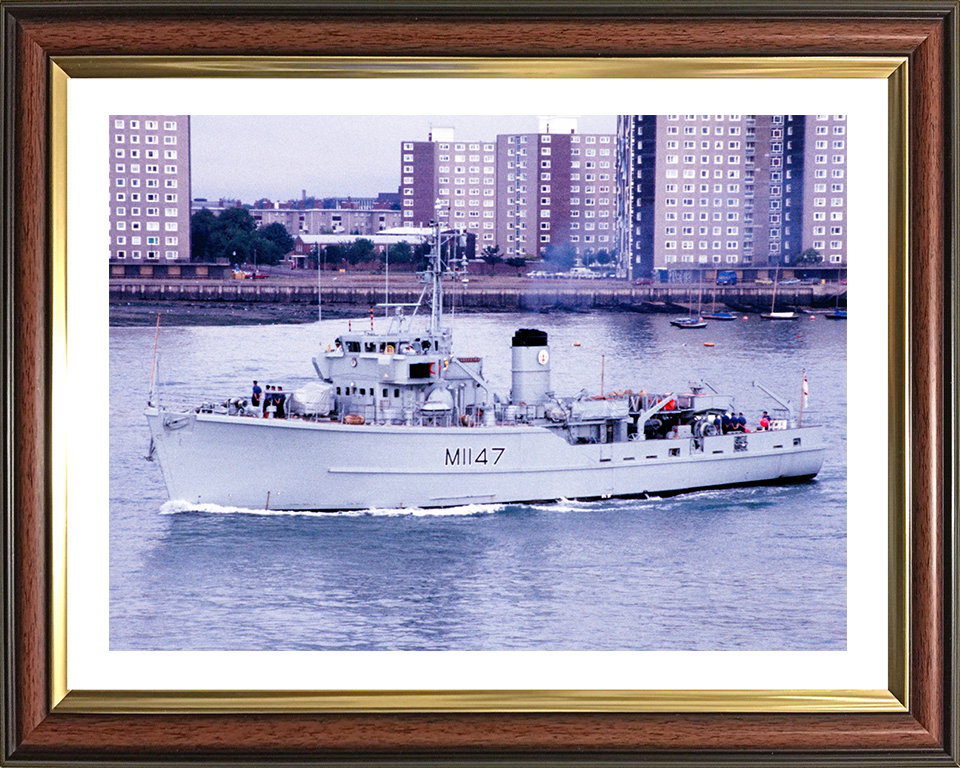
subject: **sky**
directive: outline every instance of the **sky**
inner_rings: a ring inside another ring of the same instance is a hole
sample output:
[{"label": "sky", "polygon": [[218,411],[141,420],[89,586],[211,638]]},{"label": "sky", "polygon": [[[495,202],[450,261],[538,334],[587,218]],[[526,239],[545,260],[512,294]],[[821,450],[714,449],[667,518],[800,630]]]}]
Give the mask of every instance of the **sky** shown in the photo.
[{"label": "sky", "polygon": [[[460,116],[440,115],[406,116],[211,116],[195,115],[191,117],[192,197],[216,200],[222,197],[252,202],[258,199],[285,200],[299,198],[303,190],[314,197],[372,197],[381,192],[396,192],[400,182],[400,142],[427,139],[431,127],[454,127],[454,141],[492,141],[500,133],[537,133],[539,126],[538,116]],[[616,116],[577,116],[579,133],[616,133]]]}]

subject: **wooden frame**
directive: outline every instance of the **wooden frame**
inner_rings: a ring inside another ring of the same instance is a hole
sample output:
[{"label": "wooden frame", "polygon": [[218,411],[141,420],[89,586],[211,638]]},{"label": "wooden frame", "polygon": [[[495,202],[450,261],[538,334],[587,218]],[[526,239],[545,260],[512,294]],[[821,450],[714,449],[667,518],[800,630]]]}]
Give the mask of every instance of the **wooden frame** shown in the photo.
[{"label": "wooden frame", "polygon": [[[594,3],[587,9],[553,3],[515,7],[490,3],[409,4],[387,11],[362,2],[271,5],[164,2],[142,3],[135,11],[105,2],[47,2],[3,2],[3,220],[2,224],[4,493],[3,734],[0,760],[19,765],[107,762],[277,762],[338,764],[741,763],[784,764],[809,763],[958,765],[957,594],[957,375],[957,2],[900,2],[772,4],[744,2],[722,11],[705,4]],[[531,713],[269,714],[104,714],[51,708],[50,515],[55,482],[51,468],[50,371],[54,359],[50,243],[59,223],[49,210],[52,57],[112,55],[449,56],[455,47],[457,55],[482,57],[657,56],[842,55],[907,57],[910,66],[909,147],[910,264],[908,294],[910,429],[906,455],[910,512],[909,709],[903,712],[822,714]]]}]

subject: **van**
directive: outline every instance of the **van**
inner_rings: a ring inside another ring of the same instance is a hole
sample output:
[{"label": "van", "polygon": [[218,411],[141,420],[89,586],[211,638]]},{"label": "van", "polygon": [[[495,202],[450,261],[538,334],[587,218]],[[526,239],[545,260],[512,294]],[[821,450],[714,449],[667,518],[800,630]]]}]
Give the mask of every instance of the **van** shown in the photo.
[{"label": "van", "polygon": [[717,272],[716,285],[737,285],[737,276],[735,271],[729,270],[722,270]]}]

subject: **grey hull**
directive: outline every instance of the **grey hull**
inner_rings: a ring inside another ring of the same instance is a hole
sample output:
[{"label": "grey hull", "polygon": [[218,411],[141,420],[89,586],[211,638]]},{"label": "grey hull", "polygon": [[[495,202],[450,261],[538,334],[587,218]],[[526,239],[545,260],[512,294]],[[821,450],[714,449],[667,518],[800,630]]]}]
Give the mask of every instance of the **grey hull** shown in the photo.
[{"label": "grey hull", "polygon": [[563,498],[591,498],[677,492],[709,487],[755,484],[812,477],[820,471],[824,457],[823,428],[818,426],[736,435],[572,445],[553,429],[534,426],[459,427],[353,426],[328,422],[257,419],[215,414],[175,413],[150,407],[146,414],[170,499],[196,504],[295,510],[325,510],[457,506],[465,504],[523,502]]}]

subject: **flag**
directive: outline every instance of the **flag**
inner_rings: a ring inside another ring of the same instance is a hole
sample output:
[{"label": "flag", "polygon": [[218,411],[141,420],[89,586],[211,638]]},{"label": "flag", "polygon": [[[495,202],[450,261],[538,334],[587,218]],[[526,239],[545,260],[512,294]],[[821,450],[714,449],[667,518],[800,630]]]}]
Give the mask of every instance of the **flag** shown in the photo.
[{"label": "flag", "polygon": [[802,385],[802,402],[804,407],[808,407],[808,382],[806,377],[804,373]]}]

